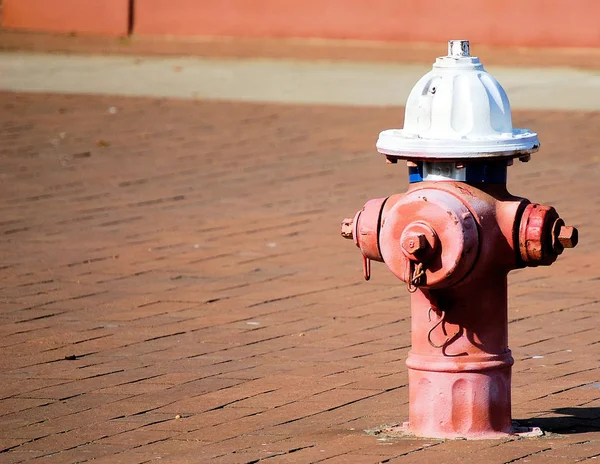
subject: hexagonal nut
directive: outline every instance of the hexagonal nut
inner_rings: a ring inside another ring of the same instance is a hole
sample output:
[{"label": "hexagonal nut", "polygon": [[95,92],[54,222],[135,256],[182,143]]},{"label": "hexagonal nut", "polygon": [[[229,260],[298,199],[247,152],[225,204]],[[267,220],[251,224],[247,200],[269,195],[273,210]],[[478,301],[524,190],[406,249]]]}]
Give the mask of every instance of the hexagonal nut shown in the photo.
[{"label": "hexagonal nut", "polygon": [[569,226],[561,226],[558,236],[558,240],[564,248],[572,248],[576,246],[578,242],[578,231],[575,227]]},{"label": "hexagonal nut", "polygon": [[429,245],[425,234],[421,233],[412,232],[407,234],[403,239],[401,245],[406,251],[411,254],[415,254],[419,252],[424,251]]},{"label": "hexagonal nut", "polygon": [[341,236],[347,239],[353,239],[354,227],[353,218],[346,218],[342,221],[341,226]]}]

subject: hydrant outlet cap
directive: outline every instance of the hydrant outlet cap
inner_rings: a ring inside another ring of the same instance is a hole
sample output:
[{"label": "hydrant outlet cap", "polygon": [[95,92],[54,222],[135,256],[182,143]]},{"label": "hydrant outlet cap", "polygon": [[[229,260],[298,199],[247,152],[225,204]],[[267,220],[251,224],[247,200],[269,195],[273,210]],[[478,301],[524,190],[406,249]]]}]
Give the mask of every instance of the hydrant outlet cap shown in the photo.
[{"label": "hydrant outlet cap", "polygon": [[495,78],[485,71],[479,58],[470,56],[469,42],[465,40],[450,40],[448,46],[448,56],[437,58],[432,70],[420,79],[411,91],[406,104],[404,128],[386,130],[380,133],[377,143],[378,151],[388,156],[403,159],[441,159],[452,160],[486,158],[512,158],[525,156],[538,150],[539,144],[537,134],[526,129],[513,129],[510,104],[505,91]]}]

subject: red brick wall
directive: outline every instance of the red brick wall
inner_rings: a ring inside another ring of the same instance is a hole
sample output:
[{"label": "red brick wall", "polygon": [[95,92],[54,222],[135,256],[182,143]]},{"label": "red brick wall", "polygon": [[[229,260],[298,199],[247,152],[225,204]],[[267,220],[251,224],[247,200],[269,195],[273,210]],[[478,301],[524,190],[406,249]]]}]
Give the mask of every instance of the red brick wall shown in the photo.
[{"label": "red brick wall", "polygon": [[135,15],[135,32],[142,34],[165,34],[268,37],[292,37],[435,42],[456,38],[466,38],[475,42],[493,45],[561,46],[600,47],[600,0],[480,0],[469,2],[461,0],[145,0],[136,0]]},{"label": "red brick wall", "polygon": [[[430,42],[446,41],[450,38],[467,38],[479,44],[514,46],[577,47],[600,47],[600,0],[479,0],[468,2],[461,0],[134,0],[134,33],[150,35],[182,35],[256,37],[287,37]],[[109,35],[122,35],[127,33],[129,21],[129,0],[4,0],[3,26],[7,27],[62,32],[85,32]]]},{"label": "red brick wall", "polygon": [[52,32],[79,32],[118,36],[127,34],[129,26],[129,0],[3,0],[3,6],[2,23],[3,27],[10,28],[47,31]]}]

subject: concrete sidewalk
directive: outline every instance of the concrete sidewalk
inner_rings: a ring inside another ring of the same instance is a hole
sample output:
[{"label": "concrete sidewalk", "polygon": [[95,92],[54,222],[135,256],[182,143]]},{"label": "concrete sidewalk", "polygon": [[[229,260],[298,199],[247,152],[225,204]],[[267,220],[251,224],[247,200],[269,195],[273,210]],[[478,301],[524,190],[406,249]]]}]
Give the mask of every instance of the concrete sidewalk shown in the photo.
[{"label": "concrete sidewalk", "polygon": [[[254,59],[234,60],[209,58],[173,57],[90,56],[24,53],[1,53],[0,58],[0,90],[9,91],[81,94],[106,94],[126,96],[166,97],[187,99],[367,106],[403,106],[411,88],[420,77],[431,69],[430,65],[412,64],[400,64]],[[600,71],[563,68],[515,68],[490,66],[486,67],[503,85],[514,109],[572,110],[600,111]]]}]

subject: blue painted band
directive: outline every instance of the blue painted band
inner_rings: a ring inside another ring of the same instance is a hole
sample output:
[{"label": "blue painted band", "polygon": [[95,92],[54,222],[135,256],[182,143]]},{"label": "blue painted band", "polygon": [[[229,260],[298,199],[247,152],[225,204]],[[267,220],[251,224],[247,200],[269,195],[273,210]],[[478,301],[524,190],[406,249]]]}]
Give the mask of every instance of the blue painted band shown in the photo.
[{"label": "blue painted band", "polygon": [[507,167],[506,162],[498,162],[496,163],[478,163],[470,164],[465,167],[466,171],[466,177],[465,182],[474,183],[507,183]]},{"label": "blue painted band", "polygon": [[[505,161],[500,162],[478,162],[466,164],[464,170],[456,171],[461,173],[460,178],[455,178],[449,177],[446,179],[436,179],[439,180],[452,180],[470,183],[501,183],[505,184],[507,181],[507,166]],[[416,162],[417,166],[408,168],[409,183],[415,183],[423,181],[423,162]]]},{"label": "blue painted band", "polygon": [[423,181],[422,174],[422,164],[423,163],[419,162],[417,167],[409,167],[408,170],[409,179],[409,183],[414,183]]}]

